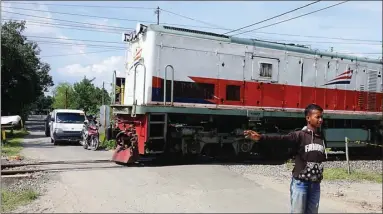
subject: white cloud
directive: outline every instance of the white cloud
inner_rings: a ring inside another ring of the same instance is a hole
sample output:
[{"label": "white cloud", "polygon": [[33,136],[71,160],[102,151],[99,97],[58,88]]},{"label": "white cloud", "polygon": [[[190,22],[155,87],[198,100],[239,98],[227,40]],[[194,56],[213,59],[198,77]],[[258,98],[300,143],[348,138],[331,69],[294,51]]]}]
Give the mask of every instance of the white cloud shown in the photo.
[{"label": "white cloud", "polygon": [[105,87],[109,92],[111,88],[110,85],[112,81],[113,71],[116,70],[117,76],[124,76],[124,56],[112,56],[104,60],[99,63],[88,65],[74,64],[68,65],[57,70],[60,76],[64,76],[79,79],[85,76],[90,79],[95,78],[94,82],[96,86],[101,87],[103,82],[105,83]]},{"label": "white cloud", "polygon": [[90,19],[84,20],[84,22],[89,23],[94,25],[88,25],[102,32],[118,32],[119,30],[119,28],[113,28],[115,27],[119,27],[117,24],[113,23],[108,19],[104,18],[105,19],[96,18],[98,19]]},{"label": "white cloud", "polygon": [[[2,6],[5,6],[7,11],[12,12],[21,13],[26,15],[21,15],[8,13],[4,13],[7,18],[18,20],[26,20],[26,27],[25,34],[31,40],[36,40],[42,50],[42,55],[52,55],[51,53],[45,54],[45,49],[57,46],[59,44],[54,44],[50,42],[59,42],[68,43],[63,45],[59,48],[53,48],[54,52],[53,55],[59,54],[78,54],[77,58],[82,57],[89,59],[87,55],[83,54],[86,52],[87,48],[86,43],[79,41],[68,40],[69,38],[63,34],[62,30],[56,26],[61,23],[51,18],[54,18],[47,5],[43,3],[35,2],[31,4],[26,5],[9,2],[2,2]],[[23,8],[30,9],[32,11],[17,9],[18,8]],[[39,12],[33,11],[32,10],[39,10]],[[44,37],[53,37],[51,38],[42,38]],[[37,18],[42,17],[44,18]]]},{"label": "white cloud", "polygon": [[89,59],[89,57],[85,54],[86,50],[86,45],[84,42],[80,41],[67,40],[70,38],[66,37],[67,36],[60,35],[58,37],[57,35],[58,41],[66,43],[69,43],[73,45],[70,45],[69,48],[71,50],[67,50],[63,51],[67,53],[64,54],[78,54],[77,57],[77,58],[80,56],[85,57]]},{"label": "white cloud", "polygon": [[[4,10],[13,13],[6,13],[8,12],[3,13],[3,18],[4,16],[8,19],[21,20],[26,20],[26,28],[25,33],[28,34],[34,34],[32,35],[38,34],[42,35],[43,34],[47,35],[58,34],[60,29],[50,26],[46,25],[37,25],[34,21],[43,22],[49,24],[54,24],[54,21],[50,18],[53,18],[52,14],[50,13],[48,8],[45,4],[36,2],[26,5],[9,2],[2,2],[2,6]],[[31,10],[42,10],[37,12]],[[38,16],[43,18],[32,17],[34,16]],[[20,8],[28,9],[27,10],[19,9]],[[12,14],[17,13],[19,14]]]}]

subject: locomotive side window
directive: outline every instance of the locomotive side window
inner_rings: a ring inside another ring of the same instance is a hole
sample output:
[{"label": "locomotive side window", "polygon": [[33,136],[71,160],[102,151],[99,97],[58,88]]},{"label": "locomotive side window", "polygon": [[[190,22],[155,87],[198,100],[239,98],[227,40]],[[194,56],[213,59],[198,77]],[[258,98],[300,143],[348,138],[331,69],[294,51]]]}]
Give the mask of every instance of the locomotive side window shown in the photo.
[{"label": "locomotive side window", "polygon": [[227,85],[226,88],[226,100],[231,101],[240,101],[240,86],[234,85]]},{"label": "locomotive side window", "polygon": [[260,63],[260,77],[264,77],[271,78],[272,76],[272,64],[268,63]]},{"label": "locomotive side window", "polygon": [[[214,84],[204,83],[186,82],[182,81],[175,81],[174,84],[174,97],[182,98],[207,99],[213,99],[215,86]],[[167,84],[167,97],[170,97],[170,93],[171,83],[168,79]]]}]

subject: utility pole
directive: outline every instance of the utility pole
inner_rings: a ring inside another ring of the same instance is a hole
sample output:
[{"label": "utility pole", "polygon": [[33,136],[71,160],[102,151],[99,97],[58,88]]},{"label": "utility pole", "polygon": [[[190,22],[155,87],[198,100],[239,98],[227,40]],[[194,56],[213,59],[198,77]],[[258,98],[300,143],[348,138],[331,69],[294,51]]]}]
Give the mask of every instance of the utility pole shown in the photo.
[{"label": "utility pole", "polygon": [[158,6],[155,12],[155,13],[157,16],[157,25],[159,25],[159,22],[160,10],[159,6]]},{"label": "utility pole", "polygon": [[111,100],[111,104],[115,104],[116,90],[116,71],[115,69],[113,73],[112,84],[112,89],[113,93],[112,91],[113,96]]},{"label": "utility pole", "polygon": [[68,94],[68,88],[66,88],[65,93],[65,109],[67,109],[67,108],[68,104],[67,106]]},{"label": "utility pole", "polygon": [[105,137],[106,135],[106,131],[107,127],[106,120],[106,105],[104,105],[104,83],[105,83],[103,80],[102,98],[102,102],[103,112],[103,117],[104,115],[103,119],[104,131]]},{"label": "utility pole", "polygon": [[103,80],[102,94],[102,105],[104,105],[104,82]]}]

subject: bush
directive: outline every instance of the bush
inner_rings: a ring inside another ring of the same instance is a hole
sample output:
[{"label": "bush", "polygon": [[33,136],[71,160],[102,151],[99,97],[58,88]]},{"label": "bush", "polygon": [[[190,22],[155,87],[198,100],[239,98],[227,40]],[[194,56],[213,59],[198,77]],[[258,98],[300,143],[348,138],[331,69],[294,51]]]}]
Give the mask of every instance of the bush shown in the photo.
[{"label": "bush", "polygon": [[114,140],[106,140],[105,134],[104,133],[100,133],[100,137],[99,138],[100,142],[100,146],[99,147],[103,149],[108,150],[115,149],[116,147],[116,141]]}]

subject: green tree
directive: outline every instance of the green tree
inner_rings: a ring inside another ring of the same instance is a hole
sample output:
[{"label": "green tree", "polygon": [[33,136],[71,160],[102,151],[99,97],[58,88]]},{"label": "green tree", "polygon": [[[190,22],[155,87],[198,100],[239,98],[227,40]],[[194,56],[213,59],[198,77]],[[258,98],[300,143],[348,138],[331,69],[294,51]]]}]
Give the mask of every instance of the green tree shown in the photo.
[{"label": "green tree", "polygon": [[104,88],[104,90],[97,87],[91,82],[94,81],[85,77],[79,82],[74,84],[73,88],[74,90],[74,95],[76,102],[77,108],[83,109],[87,112],[91,114],[96,114],[99,112],[99,108],[102,104],[103,100],[105,104],[109,104],[111,99],[108,93]]},{"label": "green tree", "polygon": [[38,113],[47,114],[47,111],[51,110],[53,106],[53,98],[50,96],[40,95],[37,100],[33,105],[32,107],[34,111]]},{"label": "green tree", "polygon": [[59,83],[55,88],[53,91],[53,95],[54,97],[52,107],[55,109],[66,109],[64,108],[72,109],[76,109],[77,107],[76,103],[76,99],[74,91],[72,85],[69,83],[63,82],[65,83]]},{"label": "green tree", "polygon": [[38,56],[40,53],[38,46],[35,42],[30,41],[22,34],[25,29],[25,21],[20,22],[10,21],[2,24],[1,37],[1,79],[2,115],[9,115],[18,114],[25,118],[33,105],[41,95],[48,90],[48,87],[53,86],[52,77],[49,75],[50,67],[47,63],[41,62]]},{"label": "green tree", "polygon": [[54,97],[53,108],[65,108],[65,103],[67,103],[67,108],[77,109],[81,109],[85,111],[89,114],[99,114],[99,109],[103,102],[103,100],[106,105],[110,104],[111,98],[106,90],[95,86],[92,82],[92,80],[85,77],[79,82],[77,82],[72,85],[68,83],[61,83],[55,88],[54,93]]}]

